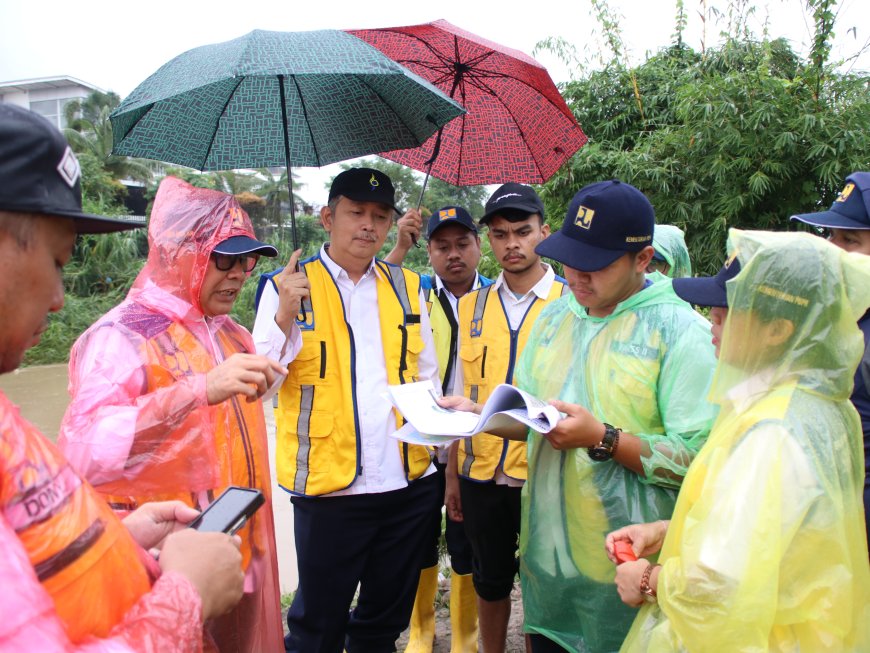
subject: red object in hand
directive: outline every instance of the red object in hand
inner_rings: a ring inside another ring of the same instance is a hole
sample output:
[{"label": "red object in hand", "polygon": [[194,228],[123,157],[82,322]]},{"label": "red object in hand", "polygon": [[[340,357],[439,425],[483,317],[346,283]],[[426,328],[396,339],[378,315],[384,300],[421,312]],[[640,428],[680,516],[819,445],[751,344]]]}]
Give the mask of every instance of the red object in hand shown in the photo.
[{"label": "red object in hand", "polygon": [[630,543],[624,540],[618,540],[614,542],[614,554],[617,560],[617,564],[621,564],[630,561],[636,561],[637,558]]}]

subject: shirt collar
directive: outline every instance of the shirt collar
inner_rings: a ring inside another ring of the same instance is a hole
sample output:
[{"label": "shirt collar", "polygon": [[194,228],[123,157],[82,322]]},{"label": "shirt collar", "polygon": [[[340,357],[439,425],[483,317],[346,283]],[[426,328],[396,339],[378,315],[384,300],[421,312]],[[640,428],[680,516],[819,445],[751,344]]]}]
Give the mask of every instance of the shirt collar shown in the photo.
[{"label": "shirt collar", "polygon": [[[549,294],[550,289],[555,278],[555,273],[551,266],[544,262],[540,263],[545,266],[545,272],[543,276],[523,297],[527,297],[530,293],[534,293],[538,299],[546,300]],[[503,270],[501,271],[494,283],[495,290],[500,291],[503,285],[505,291],[512,293],[505,283]]]},{"label": "shirt collar", "polygon": [[[320,254],[321,259],[332,276],[337,279],[346,279],[352,281],[346,271],[328,255],[328,243],[324,243],[321,247]],[[375,263],[376,259],[373,258],[368,268],[363,276],[360,280],[364,279],[374,272],[379,278],[381,274]]]}]

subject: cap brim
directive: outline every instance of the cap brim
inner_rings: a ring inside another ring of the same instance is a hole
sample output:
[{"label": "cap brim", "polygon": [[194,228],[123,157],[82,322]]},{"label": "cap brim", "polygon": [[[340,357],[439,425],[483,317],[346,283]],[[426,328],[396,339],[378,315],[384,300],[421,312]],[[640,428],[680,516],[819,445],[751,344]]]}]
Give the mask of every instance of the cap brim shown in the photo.
[{"label": "cap brim", "polygon": [[268,257],[275,257],[279,254],[275,247],[246,236],[234,236],[218,244],[213,251],[215,253],[229,255],[238,255],[256,253]]},{"label": "cap brim", "polygon": [[478,232],[477,228],[470,226],[459,220],[453,219],[440,221],[436,226],[429,231],[426,237],[428,241],[437,231],[443,227],[451,225],[458,225],[473,233],[477,234]]},{"label": "cap brim", "polygon": [[562,232],[558,231],[552,234],[536,246],[535,253],[561,263],[571,268],[584,272],[593,272],[603,269],[627,253],[626,251],[605,249],[592,246],[565,236]]},{"label": "cap brim", "polygon": [[834,211],[826,211],[817,213],[792,215],[790,219],[798,221],[814,226],[828,228],[850,229],[857,230],[870,230],[870,224],[854,220]]},{"label": "cap brim", "polygon": [[18,210],[23,213],[35,213],[72,219],[77,234],[95,234],[110,233],[147,227],[147,223],[143,220],[131,218],[113,218],[77,212],[58,210],[47,208],[36,211],[28,209]]},{"label": "cap brim", "polygon": [[698,277],[692,278],[686,277],[673,279],[672,283],[675,293],[683,300],[694,305],[712,307],[728,307],[726,290],[719,285],[716,277]]},{"label": "cap brim", "polygon": [[373,199],[370,194],[361,194],[357,195],[351,192],[343,191],[339,195],[356,202],[373,202],[382,204],[391,208],[397,213],[402,213],[394,204],[384,200],[383,198],[379,198]]},{"label": "cap brim", "polygon": [[496,208],[484,214],[478,221],[481,224],[485,224],[493,217],[508,211],[519,211],[529,215],[536,214],[541,214],[543,218],[543,213],[540,207],[532,204],[519,202],[517,203],[507,203]]}]

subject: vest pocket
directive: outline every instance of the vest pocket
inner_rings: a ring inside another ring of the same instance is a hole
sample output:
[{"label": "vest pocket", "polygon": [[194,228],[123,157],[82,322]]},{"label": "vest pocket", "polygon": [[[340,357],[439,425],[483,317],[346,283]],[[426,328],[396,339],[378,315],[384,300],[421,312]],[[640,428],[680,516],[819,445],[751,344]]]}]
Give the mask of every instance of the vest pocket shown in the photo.
[{"label": "vest pocket", "polygon": [[[334,415],[330,412],[315,410],[307,410],[303,406],[296,419],[296,432],[298,444],[295,461],[294,491],[301,493],[310,493],[311,489],[310,485],[314,479],[321,478],[330,473],[335,454],[336,443],[331,436],[334,429]],[[305,398],[305,393],[303,388],[303,403]]]},{"label": "vest pocket", "polygon": [[479,342],[475,342],[471,344],[462,344],[459,351],[459,356],[462,361],[463,367],[463,375],[467,392],[467,390],[470,384],[474,384],[479,381],[485,379],[486,366],[487,346]]},{"label": "vest pocket", "polygon": [[327,359],[326,342],[321,340],[305,341],[294,360],[290,363],[289,370],[291,376],[295,375],[296,382],[300,384],[315,384],[326,377],[327,367]]}]

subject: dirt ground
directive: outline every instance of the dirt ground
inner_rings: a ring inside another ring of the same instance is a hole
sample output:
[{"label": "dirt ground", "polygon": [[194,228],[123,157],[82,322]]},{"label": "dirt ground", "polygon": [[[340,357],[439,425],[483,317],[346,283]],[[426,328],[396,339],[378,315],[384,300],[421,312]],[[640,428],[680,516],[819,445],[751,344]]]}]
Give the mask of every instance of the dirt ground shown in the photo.
[{"label": "dirt ground", "polygon": [[[433,648],[433,653],[450,653],[450,635],[449,600],[450,584],[448,579],[439,580],[439,589],[436,599],[436,636]],[[524,637],[522,631],[522,608],[521,595],[518,581],[511,595],[512,603],[511,617],[508,628],[506,653],[525,653]],[[408,640],[409,631],[407,629],[400,637],[397,643],[397,651],[403,652]]]}]

